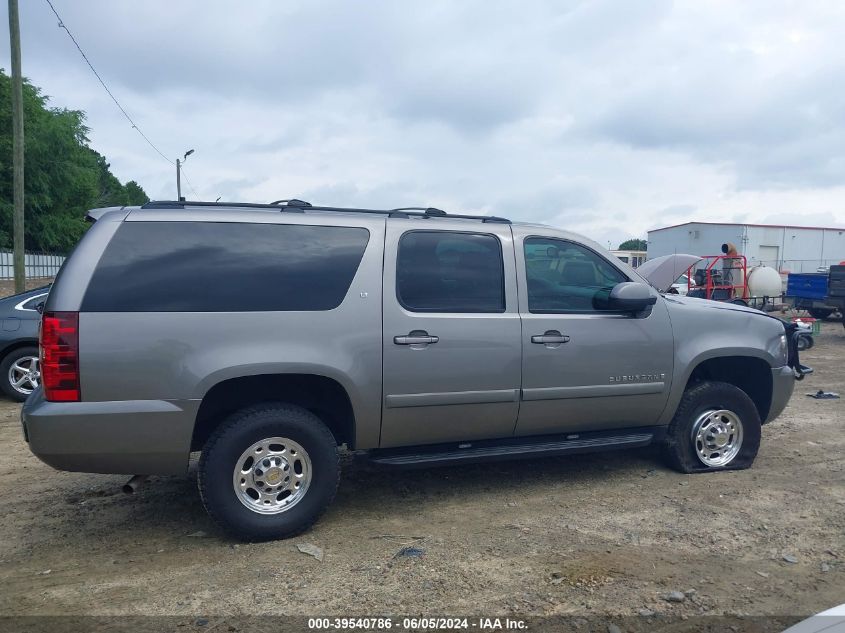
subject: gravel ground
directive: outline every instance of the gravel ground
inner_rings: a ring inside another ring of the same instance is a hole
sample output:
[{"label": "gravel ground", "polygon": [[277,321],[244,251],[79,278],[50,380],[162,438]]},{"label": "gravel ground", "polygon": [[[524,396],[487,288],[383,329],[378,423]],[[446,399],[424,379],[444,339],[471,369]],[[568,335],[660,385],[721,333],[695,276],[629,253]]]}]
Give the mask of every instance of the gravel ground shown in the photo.
[{"label": "gravel ground", "polygon": [[[765,429],[760,454],[752,470],[688,476],[667,469],[655,449],[427,470],[397,471],[371,465],[360,457],[348,455],[336,503],[315,527],[297,539],[263,544],[240,544],[222,535],[202,511],[193,470],[181,477],[154,478],[133,497],[119,492],[126,477],[56,472],[32,456],[21,436],[18,405],[0,400],[0,614],[150,614],[228,616],[263,614],[425,614],[610,615],[642,617],[641,610],[681,617],[703,614],[808,615],[845,601],[845,400],[813,400],[804,394],[822,389],[845,393],[845,331],[839,322],[826,324],[814,348],[802,356],[817,372],[799,385],[784,415]],[[324,552],[322,561],[299,551],[296,544],[313,544]],[[396,556],[402,547],[422,549],[420,557]]]}]

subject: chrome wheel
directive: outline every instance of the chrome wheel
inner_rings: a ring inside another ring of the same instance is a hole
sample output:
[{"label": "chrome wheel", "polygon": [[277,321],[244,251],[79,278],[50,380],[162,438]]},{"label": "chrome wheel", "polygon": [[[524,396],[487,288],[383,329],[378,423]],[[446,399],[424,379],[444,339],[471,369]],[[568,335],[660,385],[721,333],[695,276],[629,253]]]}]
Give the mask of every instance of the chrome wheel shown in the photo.
[{"label": "chrome wheel", "polygon": [[257,442],[243,452],[236,464],[233,475],[233,483],[236,494],[243,505],[255,512],[262,514],[278,514],[291,508],[303,498],[309,488],[312,478],[312,468],[309,456],[302,446],[289,438],[273,437]]},{"label": "chrome wheel", "polygon": [[708,467],[720,467],[729,464],[739,452],[743,442],[743,428],[741,420],[734,412],[727,410],[711,410],[700,415],[693,426],[692,439],[698,459]]},{"label": "chrome wheel", "polygon": [[16,360],[10,367],[7,377],[12,388],[21,394],[28,395],[40,385],[40,375],[39,358],[36,356],[24,356]]}]

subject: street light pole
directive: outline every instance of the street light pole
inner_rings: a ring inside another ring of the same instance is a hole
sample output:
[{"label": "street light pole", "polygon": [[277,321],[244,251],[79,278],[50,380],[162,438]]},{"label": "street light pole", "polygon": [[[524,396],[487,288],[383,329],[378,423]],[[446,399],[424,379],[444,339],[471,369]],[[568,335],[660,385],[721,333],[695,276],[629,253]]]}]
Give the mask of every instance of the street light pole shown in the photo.
[{"label": "street light pole", "polygon": [[176,159],[177,192],[177,201],[183,201],[183,198],[181,194],[181,167],[190,155],[194,153],[195,149],[190,149],[184,154],[183,159]]}]

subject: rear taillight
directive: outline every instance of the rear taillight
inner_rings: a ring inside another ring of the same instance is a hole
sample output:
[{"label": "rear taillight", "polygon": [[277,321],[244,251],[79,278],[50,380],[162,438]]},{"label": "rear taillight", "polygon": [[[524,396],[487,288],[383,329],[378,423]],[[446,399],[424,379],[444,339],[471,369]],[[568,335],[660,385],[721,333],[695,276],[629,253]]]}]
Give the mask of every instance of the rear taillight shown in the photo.
[{"label": "rear taillight", "polygon": [[80,401],[79,375],[78,312],[47,312],[42,315],[40,334],[40,346],[41,376],[45,397],[49,401],[65,402]]}]

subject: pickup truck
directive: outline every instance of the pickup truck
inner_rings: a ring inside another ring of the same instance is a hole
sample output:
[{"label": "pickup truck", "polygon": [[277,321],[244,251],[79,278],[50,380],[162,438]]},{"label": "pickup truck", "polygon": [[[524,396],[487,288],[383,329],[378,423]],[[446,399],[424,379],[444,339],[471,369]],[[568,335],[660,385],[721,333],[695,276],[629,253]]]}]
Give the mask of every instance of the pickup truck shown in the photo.
[{"label": "pickup truck", "polygon": [[789,325],[752,308],[662,293],[596,243],[569,231],[497,217],[448,214],[435,208],[343,209],[293,200],[267,204],[168,201],[88,212],[94,223],[63,266],[44,305],[40,343],[42,383],[22,409],[23,434],[35,456],[61,470],[141,475],[185,473],[191,452],[199,452],[198,487],[206,510],[223,528],[246,540],[288,537],[309,527],[331,503],[339,481],[339,447],[367,452],[373,461],[388,466],[430,466],[499,459],[532,458],[659,444],[670,465],[684,474],[747,468],[756,458],[764,425],[784,411],[801,368]]},{"label": "pickup truck", "polygon": [[845,266],[831,266],[830,272],[804,273],[792,273],[788,274],[786,295],[792,302],[793,306],[797,309],[807,310],[814,318],[821,319],[829,318],[837,311],[845,315]]}]

